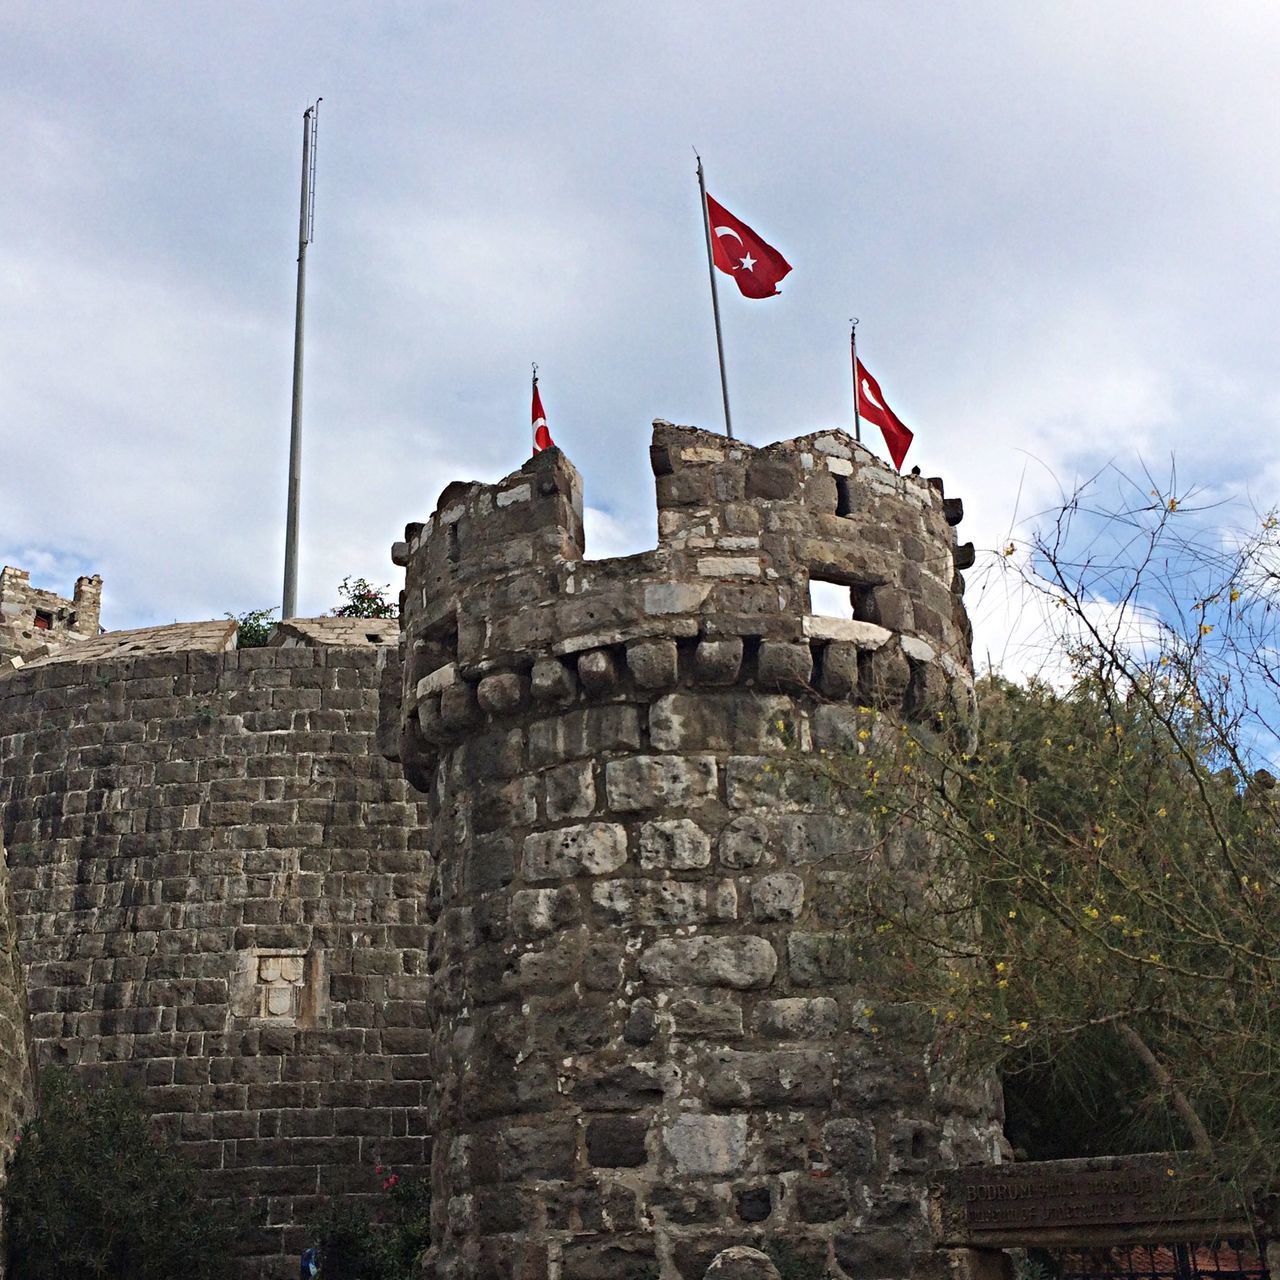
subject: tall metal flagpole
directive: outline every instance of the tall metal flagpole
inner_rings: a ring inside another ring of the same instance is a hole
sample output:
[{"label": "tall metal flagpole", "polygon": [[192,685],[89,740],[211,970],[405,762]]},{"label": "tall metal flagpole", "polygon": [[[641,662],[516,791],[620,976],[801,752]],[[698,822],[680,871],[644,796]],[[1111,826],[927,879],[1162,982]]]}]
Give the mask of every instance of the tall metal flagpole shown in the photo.
[{"label": "tall metal flagpole", "polygon": [[299,237],[290,447],[282,620],[296,616],[301,448],[303,360],[306,252],[314,232],[315,169],[319,98],[304,113]]},{"label": "tall metal flagpole", "polygon": [[727,437],[733,439],[721,324],[708,204],[703,167],[700,157],[695,150],[697,161],[697,176],[700,190],[713,308],[726,431]]},{"label": "tall metal flagpole", "polygon": [[851,318],[850,322],[851,326],[851,356],[853,383],[853,404],[855,424],[855,439],[861,442],[859,394],[860,391],[856,350],[856,327],[858,323],[858,318]]}]

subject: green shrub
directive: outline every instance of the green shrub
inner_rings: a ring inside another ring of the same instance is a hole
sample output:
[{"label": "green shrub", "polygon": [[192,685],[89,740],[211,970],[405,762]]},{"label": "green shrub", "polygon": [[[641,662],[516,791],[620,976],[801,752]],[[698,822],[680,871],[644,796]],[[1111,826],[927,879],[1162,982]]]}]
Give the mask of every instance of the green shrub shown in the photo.
[{"label": "green shrub", "polygon": [[245,1223],[235,1211],[202,1196],[199,1172],[152,1136],[135,1094],[115,1082],[86,1088],[65,1071],[48,1070],[41,1079],[39,1115],[21,1130],[4,1195],[11,1280],[221,1280],[231,1274],[234,1242]]},{"label": "green shrub", "polygon": [[386,1199],[373,1210],[340,1202],[331,1204],[314,1226],[320,1265],[319,1280],[412,1280],[417,1275],[416,1260],[429,1243],[430,1186],[426,1177],[402,1177],[378,1167],[375,1171]]},{"label": "green shrub", "polygon": [[266,647],[274,628],[273,614],[277,611],[276,607],[245,611],[238,615],[229,612],[224,616],[238,623],[237,640],[237,648]]},{"label": "green shrub", "polygon": [[332,616],[360,618],[393,619],[398,617],[399,611],[397,602],[387,597],[386,593],[390,591],[390,586],[376,587],[364,578],[348,576],[338,587],[343,602],[332,611]]}]

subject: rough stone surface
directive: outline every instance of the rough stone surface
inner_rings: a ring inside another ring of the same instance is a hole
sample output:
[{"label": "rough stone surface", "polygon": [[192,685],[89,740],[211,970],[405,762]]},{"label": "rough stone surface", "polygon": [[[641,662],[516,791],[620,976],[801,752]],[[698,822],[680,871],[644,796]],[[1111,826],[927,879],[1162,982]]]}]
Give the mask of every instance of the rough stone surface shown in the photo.
[{"label": "rough stone surface", "polygon": [[[427,802],[374,747],[384,669],[401,681],[396,651],[364,640],[356,648],[312,641],[325,630],[297,628],[298,643],[239,651],[205,645],[205,636],[228,638],[226,622],[155,629],[166,634],[112,633],[0,676],[0,818],[17,924],[17,951],[0,939],[8,963],[20,958],[28,979],[31,1039],[37,1065],[62,1064],[88,1082],[116,1074],[137,1084],[159,1130],[207,1170],[216,1190],[258,1198],[270,1212],[242,1242],[249,1274],[295,1276],[319,1192],[366,1191],[379,1162],[406,1174],[429,1163],[430,1145],[422,1120],[430,1075],[426,1029]],[[16,1130],[19,1066],[6,981],[0,970],[0,1149]],[[518,787],[485,795],[492,812],[533,820]]]},{"label": "rough stone surface", "polygon": [[[998,1146],[995,1108],[925,1069],[928,1048],[906,1030],[879,1036],[870,1029],[840,905],[861,877],[905,862],[927,867],[927,850],[883,847],[876,831],[795,760],[813,747],[858,750],[867,713],[936,720],[968,705],[968,629],[956,588],[955,538],[939,486],[891,473],[844,433],[828,432],[760,449],[708,433],[657,423],[652,452],[658,499],[658,546],[622,560],[587,559],[580,478],[558,449],[545,450],[497,485],[453,484],[427,522],[410,526],[396,559],[406,565],[402,694],[383,703],[402,767],[426,795],[431,818],[424,1074],[433,1084],[421,1127],[433,1134],[433,1238],[424,1273],[445,1278],[774,1280],[771,1264],[746,1247],[774,1236],[832,1280],[906,1279],[928,1236],[921,1206],[931,1171],[957,1159],[992,1158]],[[849,586],[851,619],[811,616],[810,577]],[[457,681],[434,688],[430,673],[453,666]]]}]

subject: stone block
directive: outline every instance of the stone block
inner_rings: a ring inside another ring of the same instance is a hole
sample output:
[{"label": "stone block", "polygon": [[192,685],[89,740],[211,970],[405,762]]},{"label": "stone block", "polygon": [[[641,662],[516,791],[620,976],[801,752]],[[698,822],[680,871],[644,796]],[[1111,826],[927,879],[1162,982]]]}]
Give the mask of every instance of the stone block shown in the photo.
[{"label": "stone block", "polygon": [[579,654],[577,662],[577,672],[579,680],[589,695],[597,696],[611,692],[618,686],[618,674],[613,657],[608,650],[599,649]]},{"label": "stone block", "polygon": [[626,648],[626,659],[628,668],[637,685],[645,689],[656,689],[672,687],[676,682],[678,675],[678,655],[676,643],[669,639],[653,639],[634,642]]},{"label": "stone block", "polygon": [[849,1211],[850,1203],[847,1185],[842,1177],[817,1178],[811,1175],[803,1175],[796,1183],[794,1191],[794,1202],[796,1217],[802,1222],[811,1224],[831,1222],[840,1219]]},{"label": "stone block", "polygon": [[637,1046],[645,1046],[652,1042],[657,1032],[657,1015],[651,1002],[642,998],[634,1001],[631,1006],[623,1030],[623,1038],[626,1043]]},{"label": "stone block", "polygon": [[648,1126],[644,1119],[634,1116],[612,1115],[591,1120],[587,1125],[586,1142],[588,1160],[592,1166],[611,1168],[638,1167],[647,1161],[645,1142]]},{"label": "stone block", "polygon": [[606,787],[610,807],[618,812],[634,812],[698,804],[716,796],[717,768],[714,758],[707,756],[686,757],[671,755],[637,756],[607,762],[606,767]]},{"label": "stone block", "polygon": [[440,721],[444,728],[455,733],[470,728],[479,723],[480,717],[480,709],[474,685],[462,682],[450,686],[441,691],[440,700]]},{"label": "stone block", "polygon": [[656,751],[781,752],[795,746],[808,746],[807,726],[803,714],[798,713],[793,699],[781,696],[765,696],[742,691],[730,693],[674,693],[658,699],[650,709],[650,742]]},{"label": "stone block", "polygon": [[587,817],[594,811],[596,803],[596,792],[591,761],[582,761],[568,764],[549,770],[544,774],[546,814],[548,821],[559,821],[569,818]]},{"label": "stone block", "polygon": [[901,1230],[878,1229],[840,1232],[834,1238],[834,1253],[837,1262],[846,1273],[861,1280],[895,1280],[910,1273],[910,1234]]},{"label": "stone block", "polygon": [[711,860],[709,835],[690,819],[674,819],[647,823],[639,831],[639,865],[644,870],[689,870],[708,866]]},{"label": "stone block", "polygon": [[740,636],[721,639],[701,639],[694,650],[693,673],[696,682],[707,685],[732,685],[738,680],[743,656],[743,644]]},{"label": "stone block", "polygon": [[767,818],[745,815],[736,818],[723,830],[719,838],[717,849],[719,860],[723,866],[736,870],[749,868],[770,860],[769,845],[772,834]]},{"label": "stone block", "polygon": [[755,1009],[755,1023],[758,1033],[769,1038],[802,1041],[827,1038],[835,1035],[838,1027],[839,1006],[836,1000],[829,997],[811,998],[787,998],[761,1002]]},{"label": "stone block", "polygon": [[781,1050],[763,1052],[741,1052],[727,1050],[714,1054],[705,1071],[706,1097],[713,1105],[752,1107],[818,1105],[829,1103],[832,1099],[834,1062],[830,1053],[811,1051]]},{"label": "stone block", "polygon": [[[718,1252],[704,1271],[704,1280],[779,1280],[779,1273],[774,1263],[766,1253],[749,1246],[735,1245]],[[764,1189],[762,1198],[754,1192],[744,1192],[744,1196],[756,1196],[752,1203],[755,1211],[743,1212],[743,1197],[739,1198],[739,1216],[745,1221],[758,1221],[768,1216],[771,1208],[769,1193]]]},{"label": "stone block", "polygon": [[790,863],[801,866],[828,861],[843,862],[852,858],[861,859],[874,852],[879,846],[880,841],[873,821],[864,814],[801,813],[784,815],[777,820],[782,846]]},{"label": "stone block", "polygon": [[760,645],[757,663],[757,678],[760,684],[767,688],[806,688],[811,684],[813,673],[813,656],[809,645],[765,640]]},{"label": "stone block", "polygon": [[619,869],[627,860],[627,830],[619,824],[592,822],[528,835],[523,844],[522,873],[526,880],[534,881],[609,874]]},{"label": "stone block", "polygon": [[742,1007],[736,1000],[715,1001],[685,998],[674,1001],[669,1008],[673,1035],[688,1039],[741,1039],[744,1030]]},{"label": "stone block", "polygon": [[511,896],[511,921],[516,937],[523,940],[535,939],[581,923],[582,907],[576,888],[571,885],[564,885],[556,888],[519,890]]},{"label": "stone block", "polygon": [[819,691],[823,696],[836,699],[846,699],[856,694],[859,684],[858,649],[853,643],[833,641],[825,646],[822,652],[821,669],[817,685]]},{"label": "stone block", "polygon": [[800,877],[790,873],[777,873],[761,877],[753,882],[750,891],[753,915],[759,921],[794,920],[800,916],[804,899],[804,885]]},{"label": "stone block", "polygon": [[476,697],[481,709],[495,716],[507,716],[515,714],[529,701],[529,679],[520,673],[504,672],[483,676],[476,688]]},{"label": "stone block", "polygon": [[876,1163],[875,1130],[870,1121],[851,1118],[838,1118],[827,1122],[823,1128],[822,1135],[826,1155],[831,1165],[852,1179],[871,1172]]},{"label": "stone block", "polygon": [[532,669],[530,682],[532,698],[538,703],[559,706],[569,705],[577,695],[577,675],[562,661],[556,658],[536,660]]},{"label": "stone block", "polygon": [[767,988],[776,973],[777,955],[769,941],[761,937],[699,935],[688,938],[664,938],[656,942],[643,952],[640,959],[640,973],[651,983],[661,986],[715,986],[742,990]]},{"label": "stone block", "polygon": [[626,879],[606,881],[593,886],[592,899],[599,917],[608,924],[632,928],[640,926],[674,927],[736,918],[736,895],[730,882],[726,891],[696,883],[661,880]]},{"label": "stone block", "polygon": [[674,1163],[678,1173],[693,1176],[734,1174],[744,1166],[747,1153],[747,1119],[745,1115],[717,1115],[683,1114],[668,1122],[663,1129],[663,1145]]}]

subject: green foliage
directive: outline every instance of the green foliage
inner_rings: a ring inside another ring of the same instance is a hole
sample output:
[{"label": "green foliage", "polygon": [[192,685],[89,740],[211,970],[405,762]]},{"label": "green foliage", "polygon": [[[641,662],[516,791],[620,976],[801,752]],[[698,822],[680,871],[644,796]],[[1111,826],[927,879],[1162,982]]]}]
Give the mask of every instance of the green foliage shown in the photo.
[{"label": "green foliage", "polygon": [[[848,895],[847,916],[858,981],[874,1002],[877,1023],[904,1006],[932,1021],[939,1052],[974,1069],[997,1068],[1007,1077],[1011,1135],[1040,1157],[1196,1148],[1256,1191],[1280,1182],[1280,802],[1267,762],[1273,726],[1257,709],[1273,706],[1277,621],[1275,520],[1267,517],[1256,540],[1239,539],[1213,585],[1168,622],[1146,613],[1141,636],[1099,623],[1098,597],[1057,557],[1042,578],[1061,622],[1062,673],[1055,681],[980,681],[977,741],[902,728],[866,710],[850,751],[823,757],[816,766],[849,806],[861,809],[877,832],[880,871]],[[1156,532],[1139,568],[1162,573],[1175,557],[1161,542],[1177,502],[1159,503]]]},{"label": "green foliage", "polygon": [[272,617],[277,611],[276,607],[252,610],[236,615],[228,612],[225,616],[238,623],[237,646],[241,649],[266,646],[274,628]]},{"label": "green foliage", "polygon": [[340,583],[339,592],[343,602],[332,611],[332,616],[360,618],[393,619],[399,616],[398,604],[385,594],[390,591],[390,586],[376,587],[364,578],[348,576]]},{"label": "green foliage", "polygon": [[119,1084],[82,1087],[68,1073],[49,1069],[41,1078],[40,1115],[23,1126],[4,1193],[11,1280],[167,1280],[178,1275],[196,1280],[219,1280],[232,1274],[232,1249],[241,1225],[232,1209],[212,1203],[202,1194],[199,1173],[152,1137],[135,1095]]},{"label": "green foliage", "polygon": [[415,1280],[417,1258],[428,1246],[430,1238],[430,1184],[424,1177],[401,1177],[377,1167],[374,1174],[381,1179],[382,1199],[373,1212],[362,1204],[332,1203],[314,1228],[319,1245],[320,1280]]}]

